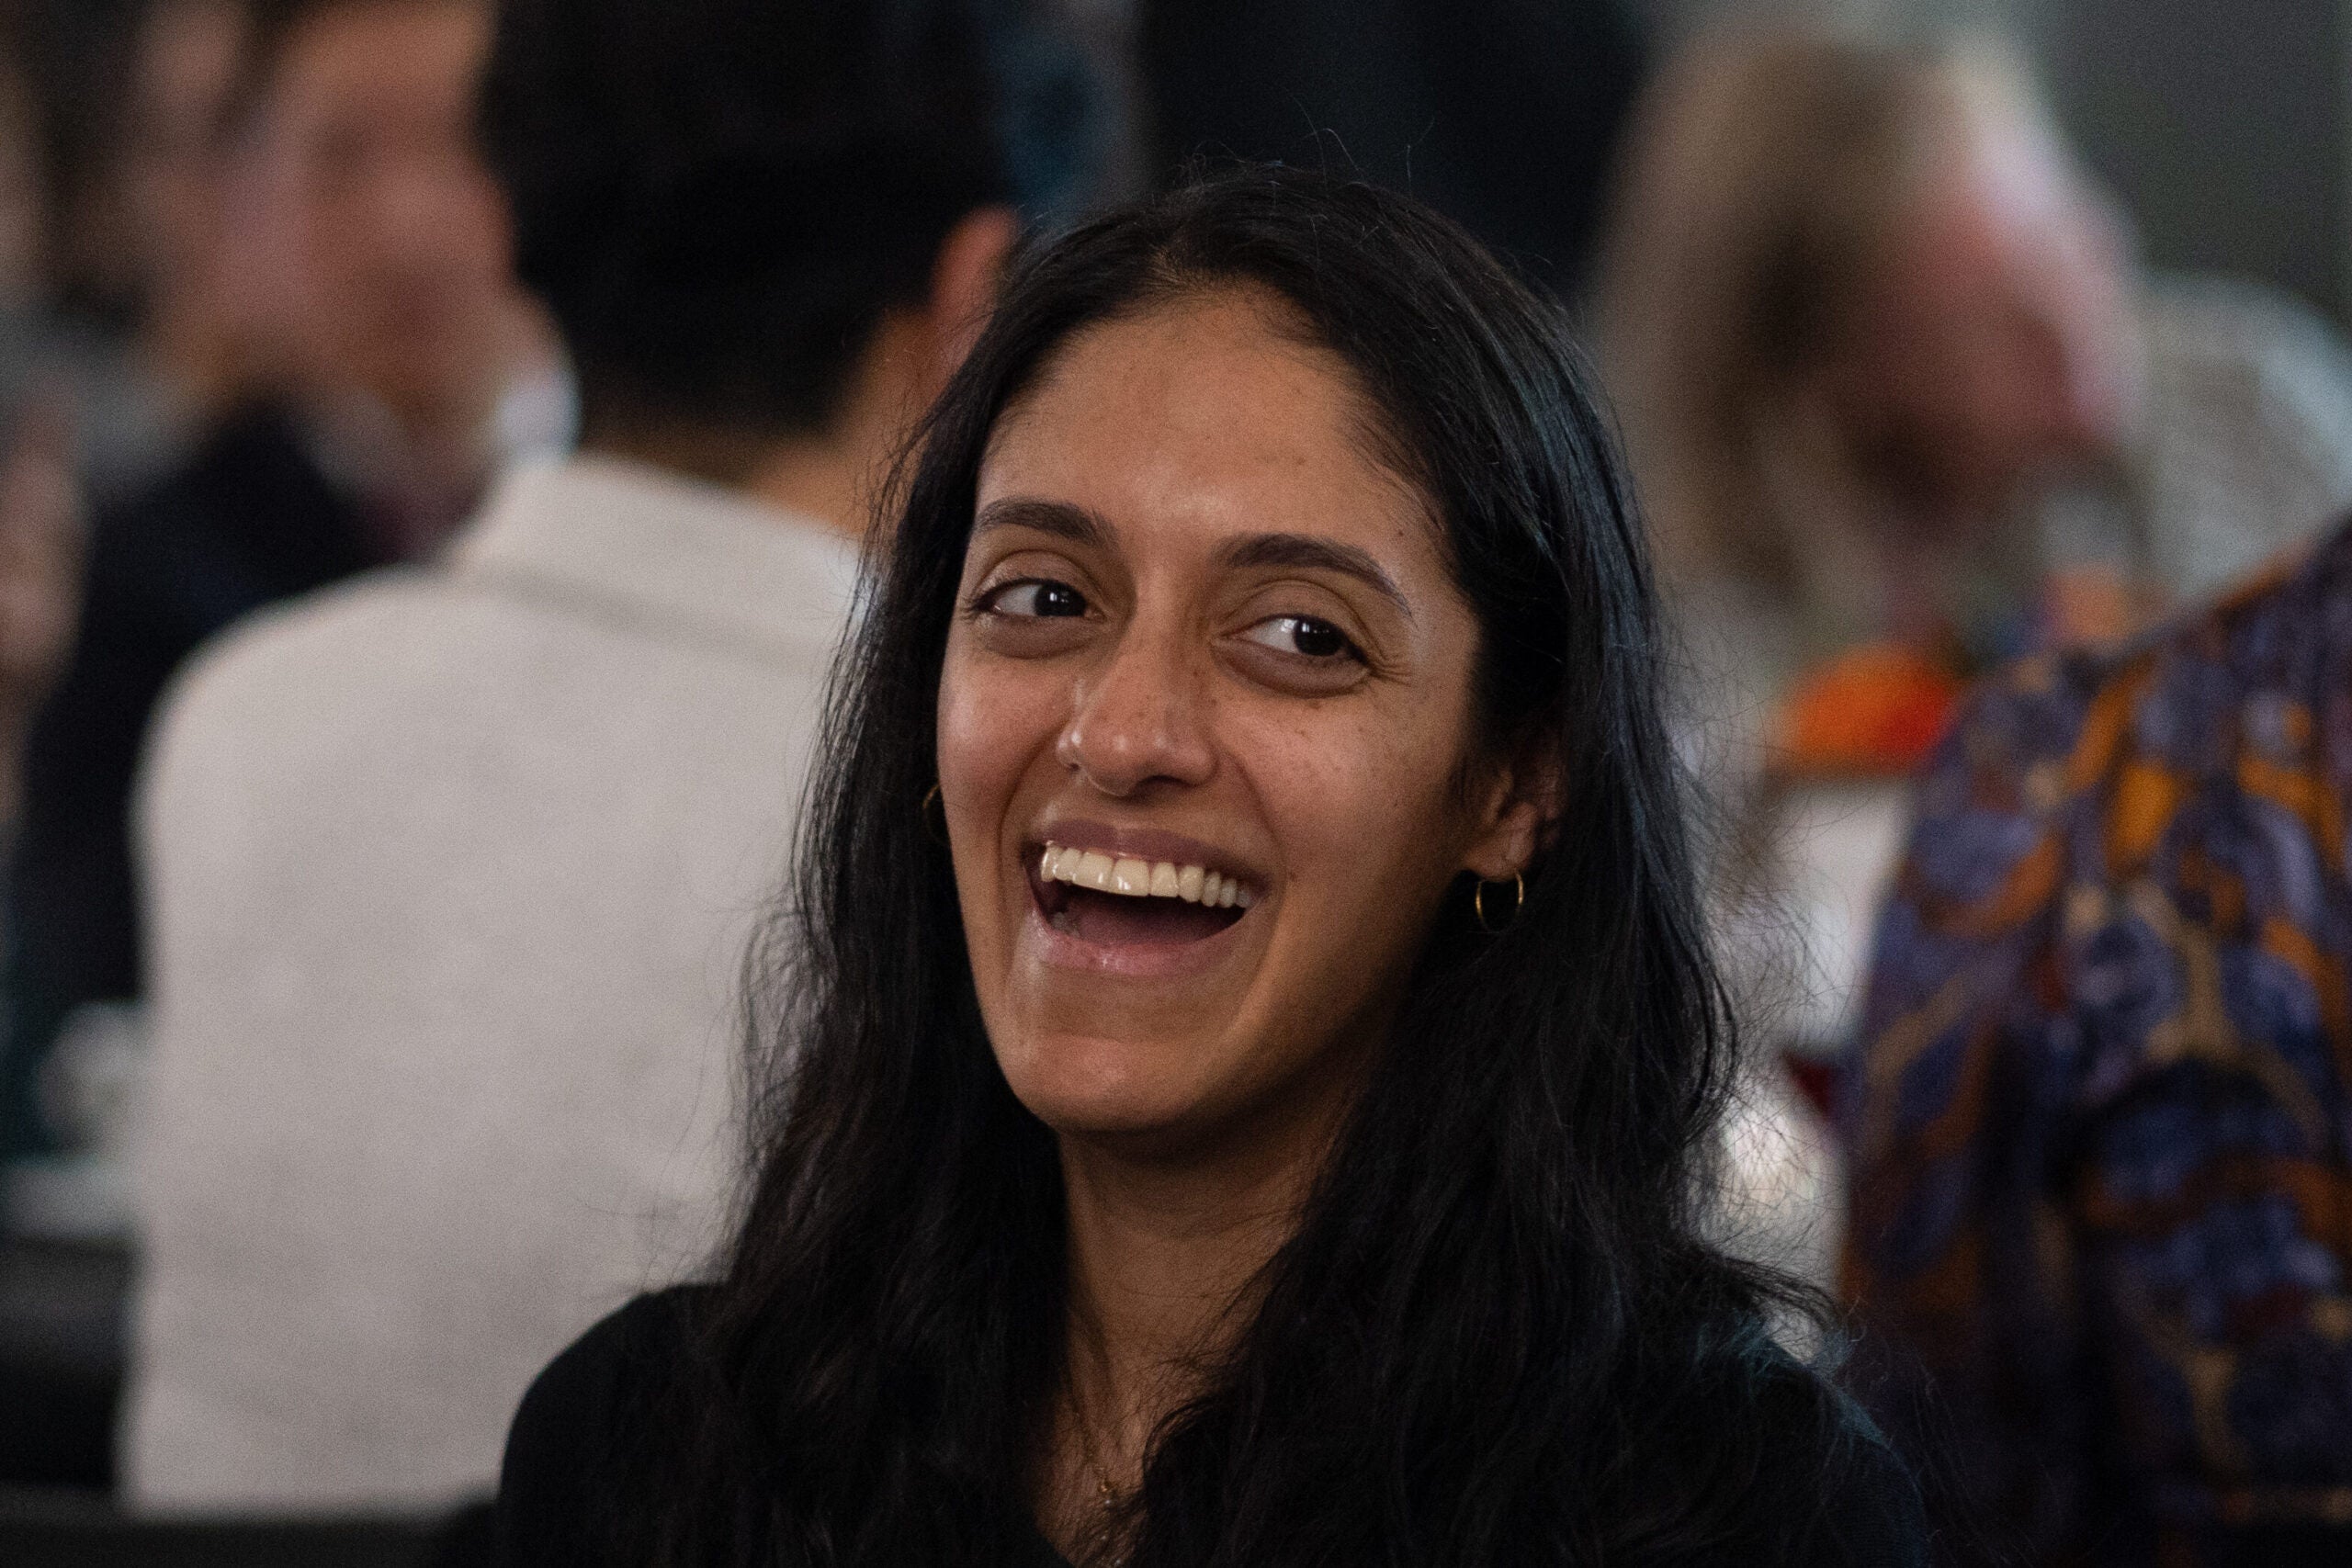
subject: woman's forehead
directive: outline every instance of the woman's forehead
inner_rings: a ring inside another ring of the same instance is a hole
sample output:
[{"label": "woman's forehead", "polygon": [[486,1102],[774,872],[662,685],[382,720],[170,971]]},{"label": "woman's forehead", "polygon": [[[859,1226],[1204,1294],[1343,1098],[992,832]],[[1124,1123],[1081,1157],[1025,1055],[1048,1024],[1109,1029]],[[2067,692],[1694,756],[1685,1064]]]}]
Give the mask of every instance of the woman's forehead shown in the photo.
[{"label": "woman's forehead", "polygon": [[1103,520],[1114,534],[1280,532],[1338,535],[1359,548],[1432,557],[1439,547],[1427,501],[1382,457],[1367,399],[1342,358],[1312,342],[1261,292],[1234,289],[1184,298],[1088,328],[1064,345],[1028,390],[1000,417],[982,462],[978,498],[981,507],[1015,496],[1077,506]]},{"label": "woman's forehead", "polygon": [[[1125,422],[1148,410],[1159,434],[1205,425],[1228,441],[1237,430],[1252,430],[1267,446],[1337,445],[1364,401],[1359,384],[1344,358],[1313,339],[1295,308],[1261,288],[1233,287],[1181,293],[1083,326],[1051,350],[1030,382],[998,415],[989,452],[1041,424],[1064,434]],[[1283,413],[1281,423],[1266,426],[1250,416],[1270,411]]]}]

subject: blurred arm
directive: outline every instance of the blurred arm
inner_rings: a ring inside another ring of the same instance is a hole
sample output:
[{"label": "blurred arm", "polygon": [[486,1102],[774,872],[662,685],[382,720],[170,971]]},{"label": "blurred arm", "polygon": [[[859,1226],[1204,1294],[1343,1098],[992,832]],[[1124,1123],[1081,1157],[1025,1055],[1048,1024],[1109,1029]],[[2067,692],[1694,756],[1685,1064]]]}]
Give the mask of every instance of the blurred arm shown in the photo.
[{"label": "blurred arm", "polygon": [[2076,1532],[2086,1489],[2092,1388],[2073,1280],[2077,1232],[2064,1201],[2074,1077],[2061,943],[2063,896],[2078,834],[2095,829],[2084,782],[2100,775],[2122,726],[2126,690],[2080,696],[2042,668],[1985,687],[1939,749],[1921,785],[1921,812],[1879,933],[1861,1045],[1849,1077],[1846,1127],[1853,1159],[1846,1287],[1860,1318],[1862,1393],[1918,1468],[1949,1546],[1986,1529],[2041,1560]]}]

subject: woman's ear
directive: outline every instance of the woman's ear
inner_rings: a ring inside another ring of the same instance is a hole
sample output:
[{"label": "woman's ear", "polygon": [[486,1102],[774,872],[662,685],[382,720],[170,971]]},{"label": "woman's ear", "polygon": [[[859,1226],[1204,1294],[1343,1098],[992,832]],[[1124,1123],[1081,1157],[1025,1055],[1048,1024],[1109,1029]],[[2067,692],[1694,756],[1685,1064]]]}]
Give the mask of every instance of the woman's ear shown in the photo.
[{"label": "woman's ear", "polygon": [[1485,787],[1476,829],[1464,860],[1464,868],[1487,881],[1507,881],[1522,873],[1549,838],[1565,807],[1563,777],[1558,760],[1536,747],[1528,747],[1515,761],[1497,769]]},{"label": "woman's ear", "polygon": [[947,234],[935,259],[925,311],[932,339],[926,400],[943,389],[987,324],[1004,270],[1022,232],[1017,215],[1009,208],[992,205],[967,213]]}]

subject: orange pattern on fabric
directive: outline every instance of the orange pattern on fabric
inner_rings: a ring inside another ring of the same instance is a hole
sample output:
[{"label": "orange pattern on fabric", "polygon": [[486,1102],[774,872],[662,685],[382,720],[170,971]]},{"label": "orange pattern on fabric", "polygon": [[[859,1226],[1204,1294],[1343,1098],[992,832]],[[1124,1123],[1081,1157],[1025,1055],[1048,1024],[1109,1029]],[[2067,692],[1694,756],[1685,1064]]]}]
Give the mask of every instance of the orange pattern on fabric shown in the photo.
[{"label": "orange pattern on fabric", "polygon": [[2008,930],[2051,902],[2064,871],[2064,847],[2055,837],[2044,837],[2009,870],[1997,886],[1981,900],[1965,903],[1939,901],[1930,905],[1923,898],[1924,913],[1940,933],[1957,937],[1988,937]]},{"label": "orange pattern on fabric", "polygon": [[2291,814],[2311,832],[2332,863],[2341,863],[2344,841],[2342,802],[2324,780],[2309,773],[2290,768],[2258,756],[2246,756],[2238,762],[2238,784],[2249,795],[2268,801]]},{"label": "orange pattern on fabric", "polygon": [[1899,644],[1873,644],[1849,650],[1803,678],[1781,708],[1776,739],[1777,771],[1798,776],[1902,776],[1914,769],[1944,733],[1963,687],[1958,678],[1936,660]]},{"label": "orange pattern on fabric", "polygon": [[2069,795],[2081,795],[2109,772],[2147,680],[2148,669],[2144,665],[2120,675],[2093,697],[2083,718],[2077,741],[2067,756],[2064,772],[2065,790]]},{"label": "orange pattern on fabric", "polygon": [[2352,1042],[2352,1003],[2347,1003],[2346,965],[2341,958],[2324,952],[2308,932],[2275,915],[2262,922],[2261,947],[2293,968],[2304,979],[2320,1003],[2324,1028],[2332,1039]]},{"label": "orange pattern on fabric", "polygon": [[2187,795],[2187,783],[2169,770],[2146,760],[2134,758],[2119,769],[2109,820],[2108,853],[2109,873],[2119,874],[2140,866],[2151,855]]}]

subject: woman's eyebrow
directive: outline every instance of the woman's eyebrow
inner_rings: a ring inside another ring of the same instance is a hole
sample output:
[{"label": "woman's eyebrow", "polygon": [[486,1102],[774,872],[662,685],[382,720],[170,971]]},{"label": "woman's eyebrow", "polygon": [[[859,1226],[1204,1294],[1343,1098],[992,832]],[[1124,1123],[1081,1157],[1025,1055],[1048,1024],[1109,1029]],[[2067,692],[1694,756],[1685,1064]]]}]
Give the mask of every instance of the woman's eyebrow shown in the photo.
[{"label": "woman's eyebrow", "polygon": [[990,502],[978,512],[972,531],[975,536],[996,528],[1016,526],[1033,529],[1076,544],[1100,546],[1107,541],[1110,530],[1099,517],[1085,509],[1070,503],[1023,497],[1011,497]]},{"label": "woman's eyebrow", "polygon": [[1416,619],[1412,607],[1393,580],[1371,555],[1357,547],[1334,541],[1297,534],[1268,534],[1250,536],[1228,545],[1221,553],[1224,564],[1233,570],[1274,567],[1328,570],[1358,579],[1384,597],[1408,621]]}]

